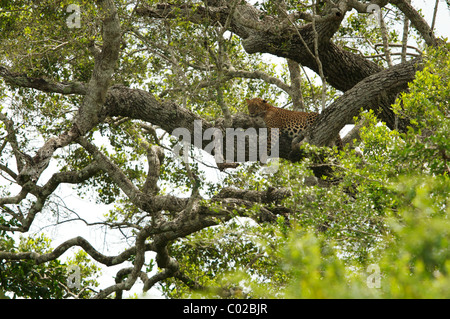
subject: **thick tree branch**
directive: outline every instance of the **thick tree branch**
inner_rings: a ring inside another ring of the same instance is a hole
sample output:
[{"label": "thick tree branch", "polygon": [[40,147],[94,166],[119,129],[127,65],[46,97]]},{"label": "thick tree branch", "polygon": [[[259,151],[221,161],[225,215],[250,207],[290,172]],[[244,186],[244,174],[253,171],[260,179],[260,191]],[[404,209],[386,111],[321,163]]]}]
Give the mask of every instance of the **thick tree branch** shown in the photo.
[{"label": "thick tree branch", "polygon": [[[314,49],[315,34],[311,23],[300,26],[295,26],[291,24],[281,24],[274,18],[263,14],[254,7],[248,4],[241,4],[237,9],[231,21],[229,30],[242,37],[244,49],[249,53],[268,53],[295,61],[319,73],[319,67],[315,58],[308,53]],[[331,86],[345,92],[369,76],[380,72],[383,68],[359,55],[342,49],[329,40],[338,28],[346,12],[355,7],[361,13],[367,14],[368,4],[363,4],[358,1],[351,0],[339,2],[340,7],[332,9],[328,15],[316,20],[316,30],[319,38],[318,57],[323,66],[324,77]],[[219,8],[211,7],[193,9],[184,5],[184,11],[178,13],[178,18],[182,17],[195,23],[201,23],[224,22],[229,14],[229,9],[225,5]],[[436,45],[437,42],[428,25],[413,7],[404,0],[390,1],[395,5],[407,16],[411,19],[412,23],[419,31],[428,45]],[[399,91],[391,90],[378,99],[378,105],[371,107],[381,109],[380,117],[391,129],[406,130],[407,122],[403,121],[396,128],[395,117],[390,107]],[[170,18],[177,5],[173,4],[165,4],[160,7],[145,7],[137,14],[158,18],[157,12],[164,10],[166,18]],[[385,7],[389,1],[382,0],[370,2]],[[212,14],[213,9],[217,14]]]},{"label": "thick tree branch", "polygon": [[[375,63],[368,60],[362,56],[342,49],[329,40],[339,27],[346,11],[351,9],[350,5],[337,9],[333,9],[329,15],[315,23],[315,31],[310,23],[300,26],[289,24],[280,27],[273,18],[267,17],[263,21],[259,18],[264,15],[252,6],[243,4],[237,7],[238,15],[234,15],[230,25],[230,30],[242,38],[243,47],[249,53],[268,53],[289,59],[309,68],[319,74],[320,69],[317,63],[317,57],[320,61],[323,69],[323,76],[330,85],[337,89],[345,92],[367,77],[379,72],[383,69]],[[378,100],[378,106],[382,111],[379,116],[391,128],[395,128],[394,115],[390,107],[398,92],[393,92]],[[226,16],[227,12],[223,8],[221,16],[207,15],[211,21],[218,21]],[[311,55],[314,50],[314,40],[318,38],[318,57]],[[407,123],[401,122],[397,128],[405,131]],[[186,19],[191,15],[187,14]]]},{"label": "thick tree branch", "polygon": [[[299,27],[286,23],[282,29],[277,21],[266,16],[252,6],[243,4],[238,6],[228,29],[242,38],[244,49],[249,53],[270,53],[277,56],[288,58],[312,69],[318,73],[319,71],[316,59],[309,52],[314,52],[314,33],[311,22]],[[337,89],[344,91],[350,88],[367,76],[382,70],[374,63],[366,60],[359,55],[340,49],[329,40],[338,29],[345,13],[337,9],[333,9],[331,13],[321,19],[316,19],[316,29],[319,36],[319,46],[320,60],[323,64],[324,74],[328,82]],[[227,7],[221,7],[219,15],[209,13],[213,8],[196,9],[195,14],[200,12],[212,22],[219,22],[224,23],[229,13]],[[147,7],[136,11],[143,16],[148,16],[149,12],[159,11],[158,7]],[[190,10],[179,12],[177,18],[184,17],[190,21],[193,14]],[[176,5],[164,5],[165,8],[170,7],[175,10]],[[158,18],[153,13],[151,17]],[[305,42],[309,50],[304,47]],[[265,20],[259,20],[263,16]],[[297,29],[301,37],[297,33]]]},{"label": "thick tree branch", "polygon": [[[106,256],[97,251],[87,240],[81,237],[76,237],[66,241],[55,248],[52,252],[44,254],[40,254],[32,252],[10,252],[0,251],[0,259],[13,260],[33,260],[37,264],[39,264],[54,260],[62,255],[69,249],[75,246],[79,246],[95,260],[107,266],[111,266],[123,263],[125,261],[136,252],[136,248],[132,247],[119,254],[116,256]],[[147,244],[145,248],[147,250],[151,250],[152,246]]]},{"label": "thick tree branch", "polygon": [[422,58],[419,58],[394,66],[379,73],[368,77],[343,95],[332,104],[320,115],[318,119],[305,134],[308,142],[318,146],[328,145],[331,141],[333,137],[337,135],[344,125],[350,122],[355,115],[362,109],[372,108],[377,105],[377,100],[382,98],[388,92],[393,90],[398,92],[406,88],[408,83],[414,80],[416,71],[422,69]]},{"label": "thick tree branch", "polygon": [[83,135],[95,126],[100,121],[99,112],[105,103],[108,88],[112,76],[114,72],[114,68],[118,59],[119,55],[121,36],[120,24],[115,6],[113,0],[104,0],[100,2],[101,12],[106,16],[103,22],[103,43],[100,54],[95,56],[95,63],[93,72],[87,87],[87,91],[75,122],[80,135]]},{"label": "thick tree branch", "polygon": [[[70,144],[77,138],[85,134],[96,125],[97,125],[100,119],[99,112],[102,108],[105,101],[110,80],[119,54],[121,33],[120,26],[116,9],[112,0],[99,1],[100,10],[106,17],[103,22],[103,46],[100,54],[95,57],[96,59],[92,76],[86,88],[86,94],[78,114],[75,118],[72,128],[59,136],[48,140],[37,152],[32,161],[28,163],[20,173],[18,179],[19,183],[24,183],[29,180],[37,181],[42,172],[46,169],[55,150]],[[44,85],[47,90],[48,86]]]},{"label": "thick tree branch", "polygon": [[[408,82],[413,80],[416,71],[420,69],[420,63],[410,62],[406,68],[402,68],[403,64],[393,69],[388,69],[373,75],[362,82],[356,87],[335,101],[332,108],[327,109],[324,113],[328,114],[329,119],[320,120],[322,131],[322,138],[309,141],[318,145],[326,145],[326,141],[331,140],[345,124],[352,123],[352,118],[357,115],[361,107],[367,109],[372,108],[378,113],[381,109],[380,117],[391,127],[395,127],[395,118],[389,105],[394,102],[393,97],[406,88]],[[161,128],[170,134],[177,128],[186,128],[190,134],[192,144],[195,131],[195,121],[201,124],[201,134],[209,128],[216,127],[223,129],[221,119],[217,120],[215,124],[206,121],[194,113],[170,101],[159,101],[149,92],[137,89],[132,89],[122,86],[114,86],[109,89],[105,105],[100,114],[103,118],[107,116],[123,116],[148,122]],[[232,116],[232,128],[265,127],[258,124],[246,114],[239,113]],[[379,78],[383,83],[385,75],[391,74],[395,75],[400,67],[402,76],[395,76],[383,84],[375,80]],[[288,152],[284,148],[291,143],[286,140],[280,150],[280,157],[289,158]],[[202,140],[202,147],[207,146],[211,140]],[[242,76],[252,76],[247,73]],[[351,92],[358,92],[357,95]]]}]

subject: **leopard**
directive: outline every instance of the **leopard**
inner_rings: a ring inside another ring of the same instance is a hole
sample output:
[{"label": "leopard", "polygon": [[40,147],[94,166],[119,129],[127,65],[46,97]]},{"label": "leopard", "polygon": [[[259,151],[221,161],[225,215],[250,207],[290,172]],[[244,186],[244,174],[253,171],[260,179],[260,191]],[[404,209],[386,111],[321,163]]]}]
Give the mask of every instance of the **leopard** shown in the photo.
[{"label": "leopard", "polygon": [[[265,100],[257,97],[246,101],[247,102],[249,116],[253,118],[262,117],[268,129],[278,128],[281,134],[287,134],[288,137],[293,140],[293,145],[300,138],[303,136],[302,132],[312,125],[318,117],[320,113],[312,112],[307,112],[295,111],[274,107]],[[340,150],[342,147],[342,143],[339,135],[334,143]],[[270,139],[278,138],[273,133],[269,134],[268,145],[270,145]]]},{"label": "leopard", "polygon": [[272,106],[267,101],[260,98],[254,98],[250,100],[246,100],[250,117],[262,117],[265,123],[268,128],[278,128],[282,133],[286,134],[291,138],[296,138],[304,130],[313,124],[320,113],[293,111]]}]

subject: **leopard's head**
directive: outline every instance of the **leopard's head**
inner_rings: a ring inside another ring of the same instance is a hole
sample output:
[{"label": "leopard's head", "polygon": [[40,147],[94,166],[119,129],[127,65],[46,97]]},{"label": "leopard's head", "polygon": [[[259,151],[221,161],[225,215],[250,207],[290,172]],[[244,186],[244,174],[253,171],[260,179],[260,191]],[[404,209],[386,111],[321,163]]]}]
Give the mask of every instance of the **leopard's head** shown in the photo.
[{"label": "leopard's head", "polygon": [[260,98],[254,98],[250,100],[246,100],[247,106],[248,104],[248,111],[250,116],[253,117],[257,117],[259,116],[264,117],[268,110],[269,110],[270,106],[267,101]]}]

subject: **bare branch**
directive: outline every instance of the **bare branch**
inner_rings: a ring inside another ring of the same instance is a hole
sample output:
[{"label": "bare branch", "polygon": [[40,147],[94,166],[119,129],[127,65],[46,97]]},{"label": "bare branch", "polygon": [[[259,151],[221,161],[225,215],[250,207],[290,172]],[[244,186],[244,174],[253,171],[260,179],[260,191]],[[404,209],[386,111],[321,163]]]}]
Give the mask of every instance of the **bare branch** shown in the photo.
[{"label": "bare branch", "polygon": [[409,0],[391,0],[390,2],[395,5],[408,17],[412,24],[417,30],[421,35],[425,41],[427,45],[432,46],[436,46],[439,42],[437,38],[435,38],[433,30],[428,24],[425,20],[409,2]]},{"label": "bare branch", "polygon": [[381,8],[378,13],[378,19],[380,23],[380,30],[383,42],[384,54],[385,52],[386,60],[387,62],[389,67],[393,67],[389,45],[389,41],[387,31],[382,12]]},{"label": "bare branch", "polygon": [[[402,62],[406,62],[407,51],[408,47],[408,43],[409,27],[410,23],[409,18],[405,15],[404,14],[403,25],[404,23],[403,28],[402,43],[401,60]],[[412,0],[407,0],[408,3],[412,2],[410,1]]]},{"label": "bare branch", "polygon": [[291,85],[290,88],[290,96],[292,100],[293,104],[294,110],[301,111],[305,111],[301,83],[301,76],[300,67],[298,63],[290,59],[287,59],[287,63],[290,74]]},{"label": "bare branch", "polygon": [[279,88],[288,93],[292,91],[291,87],[279,79],[275,77],[273,77],[264,72],[257,70],[258,71],[232,70],[229,69],[225,71],[225,75],[229,78],[237,78],[260,79],[270,84],[276,85]]},{"label": "bare branch", "polygon": [[138,202],[142,195],[138,188],[134,185],[116,164],[115,164],[94,145],[85,138],[80,137],[77,142],[82,146],[92,155],[98,164],[98,167],[108,174],[125,194],[134,202]]},{"label": "bare branch", "polygon": [[[16,165],[18,170],[21,171],[23,168],[27,160],[29,160],[29,156],[21,152],[19,149],[18,143],[15,130],[13,121],[6,117],[6,115],[2,113],[0,113],[0,121],[1,121],[5,124],[5,128],[8,134],[5,140],[9,143],[13,151],[14,156],[16,160]],[[12,171],[9,175],[12,176],[16,175],[17,174],[13,173],[14,175],[11,175]],[[16,179],[15,176],[14,179]]]},{"label": "bare branch", "polygon": [[42,78],[31,78],[26,76],[26,75],[14,73],[5,67],[0,65],[0,76],[8,83],[14,86],[31,88],[39,90],[45,92],[65,94],[78,94],[82,95],[86,94],[86,85],[81,82],[57,82],[49,80]]}]

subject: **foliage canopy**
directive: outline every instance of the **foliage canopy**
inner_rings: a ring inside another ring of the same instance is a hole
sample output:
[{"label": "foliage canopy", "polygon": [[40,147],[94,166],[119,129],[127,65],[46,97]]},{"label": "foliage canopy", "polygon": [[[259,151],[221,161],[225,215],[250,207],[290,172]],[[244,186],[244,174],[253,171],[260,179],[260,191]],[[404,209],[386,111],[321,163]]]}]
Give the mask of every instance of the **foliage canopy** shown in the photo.
[{"label": "foliage canopy", "polygon": [[[141,280],[145,291],[155,287],[167,298],[450,298],[450,273],[450,68],[449,45],[436,37],[418,11],[405,0],[388,1],[380,10],[385,14],[380,26],[367,13],[366,1],[266,1],[253,3],[233,0],[175,2],[106,0],[92,2],[82,0],[0,1],[0,298],[119,298]],[[191,162],[183,164],[173,151],[178,141],[171,134],[176,127],[187,128],[193,136],[194,120],[200,121],[202,128],[247,128],[257,125],[246,113],[245,98],[262,97],[279,107],[321,112],[318,122],[311,127],[297,150],[303,158],[289,158],[290,148],[281,153],[276,172],[267,176],[259,162],[246,162],[233,169],[219,170],[211,156],[191,145],[185,150]],[[54,246],[46,229],[70,223],[74,227],[82,220],[92,232],[106,232],[105,242],[113,243],[120,236],[118,254],[110,256],[93,242],[79,235]],[[85,215],[81,208],[65,203],[67,184],[78,198],[106,207],[104,213]],[[327,147],[325,142],[352,120],[358,130],[342,149]],[[97,289],[102,268],[121,264],[113,285]],[[73,265],[78,266],[80,282],[74,288],[68,280]]]}]

